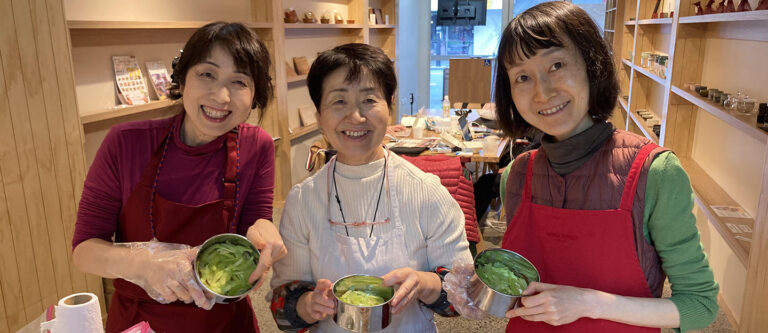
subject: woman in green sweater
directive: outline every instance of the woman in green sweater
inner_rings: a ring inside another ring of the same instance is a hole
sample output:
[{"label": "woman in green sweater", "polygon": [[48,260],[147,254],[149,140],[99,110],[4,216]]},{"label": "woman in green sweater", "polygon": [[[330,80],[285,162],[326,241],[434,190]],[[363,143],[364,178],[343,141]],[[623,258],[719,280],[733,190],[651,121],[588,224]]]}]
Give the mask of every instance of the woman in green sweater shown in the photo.
[{"label": "woman in green sweater", "polygon": [[[617,129],[607,121],[616,105],[618,86],[612,56],[593,21],[581,8],[566,2],[548,2],[533,7],[512,20],[503,33],[499,47],[496,93],[497,113],[501,127],[512,138],[534,128],[545,133],[540,149],[520,155],[505,171],[501,192],[509,220],[502,247],[519,253],[529,259],[539,270],[543,283],[532,282],[523,293],[522,306],[508,311],[508,332],[566,331],[571,332],[658,332],[660,328],[677,328],[682,331],[706,327],[714,318],[718,308],[716,301],[718,288],[702,248],[692,212],[693,200],[689,178],[673,153],[645,138]],[[445,277],[449,299],[464,316],[477,317],[479,311],[460,296],[470,280],[471,269],[454,267],[454,272]],[[664,281],[668,276],[673,296],[661,299]]]}]

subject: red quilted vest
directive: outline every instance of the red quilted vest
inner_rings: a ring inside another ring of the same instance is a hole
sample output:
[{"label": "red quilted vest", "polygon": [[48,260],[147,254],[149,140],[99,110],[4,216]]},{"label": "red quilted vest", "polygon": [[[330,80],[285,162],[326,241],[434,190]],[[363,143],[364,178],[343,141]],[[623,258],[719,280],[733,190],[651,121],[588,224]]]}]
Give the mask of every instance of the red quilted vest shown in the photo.
[{"label": "red quilted vest", "polygon": [[480,242],[479,229],[476,221],[474,193],[472,183],[463,176],[463,168],[459,157],[442,155],[436,155],[432,156],[420,156],[416,157],[400,156],[413,164],[424,172],[431,173],[439,177],[443,186],[446,187],[451,196],[457,201],[463,212],[465,217],[465,225],[467,240],[474,242]]},{"label": "red quilted vest", "polygon": [[[636,155],[643,146],[651,141],[643,137],[621,130],[616,130],[613,135],[594,155],[590,160],[573,172],[563,177],[558,176],[548,163],[545,150],[541,148],[534,161],[532,184],[532,203],[559,208],[583,210],[605,210],[618,208],[627,174]],[[632,210],[635,246],[639,261],[653,296],[660,298],[665,277],[661,267],[660,259],[652,244],[647,241],[643,233],[643,219],[645,194],[648,171],[655,157],[660,153],[670,149],[658,146],[646,159],[639,178]],[[510,167],[510,173],[507,180],[504,207],[508,214],[508,223],[512,219],[520,204],[530,152],[526,152],[517,157]]]}]

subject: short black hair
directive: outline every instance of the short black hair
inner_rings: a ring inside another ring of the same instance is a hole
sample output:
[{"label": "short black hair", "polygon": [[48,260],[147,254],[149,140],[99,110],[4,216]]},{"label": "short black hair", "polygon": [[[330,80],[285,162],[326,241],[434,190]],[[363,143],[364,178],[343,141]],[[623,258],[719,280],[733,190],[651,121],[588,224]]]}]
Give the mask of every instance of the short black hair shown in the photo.
[{"label": "short black hair", "polygon": [[[263,113],[273,93],[273,86],[272,79],[269,73],[271,64],[270,56],[266,47],[256,34],[247,27],[240,23],[233,23],[218,21],[206,25],[196,30],[186,43],[181,55],[173,69],[173,80],[176,85],[184,85],[188,70],[208,58],[214,46],[219,46],[225,49],[232,57],[238,70],[248,73],[254,82],[254,94],[251,109],[259,108],[259,119],[263,119]],[[180,91],[175,97],[181,97]]]},{"label": "short black hair", "polygon": [[512,99],[510,82],[507,73],[508,67],[535,55],[539,50],[565,46],[562,37],[567,37],[577,49],[585,62],[589,86],[589,113],[593,119],[608,120],[616,105],[619,92],[619,85],[612,53],[600,34],[600,30],[588,14],[578,6],[562,1],[552,1],[539,4],[527,10],[516,17],[509,23],[502,34],[498,50],[494,96],[499,125],[509,137],[517,137],[527,132],[532,127],[520,115]]},{"label": "short black hair", "polygon": [[381,90],[389,108],[391,109],[392,97],[397,87],[397,79],[392,61],[381,49],[367,44],[355,43],[348,43],[320,53],[313,63],[307,77],[307,84],[311,98],[319,113],[322,100],[323,84],[326,77],[338,69],[344,67],[349,69],[344,82],[356,82],[360,80],[363,73],[369,74]]}]

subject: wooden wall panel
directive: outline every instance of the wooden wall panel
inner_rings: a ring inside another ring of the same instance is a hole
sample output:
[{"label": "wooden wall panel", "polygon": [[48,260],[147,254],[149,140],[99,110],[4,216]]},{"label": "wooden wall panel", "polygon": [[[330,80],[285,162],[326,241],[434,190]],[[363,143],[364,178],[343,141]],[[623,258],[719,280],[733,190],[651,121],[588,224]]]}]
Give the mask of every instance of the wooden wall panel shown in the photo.
[{"label": "wooden wall panel", "polygon": [[746,284],[750,288],[751,292],[745,293],[744,297],[743,310],[741,316],[739,332],[747,332],[751,333],[764,332],[768,324],[768,316],[765,315],[765,311],[768,306],[768,265],[765,264],[768,262],[768,147],[765,153],[766,158],[763,166],[762,189],[759,200],[758,210],[756,214],[752,248],[750,252],[750,259]]},{"label": "wooden wall panel", "polygon": [[0,332],[15,331],[40,315],[45,307],[74,292],[89,291],[101,296],[101,280],[78,272],[71,264],[70,242],[85,170],[82,148],[83,138],[77,110],[68,38],[61,0],[0,0],[0,112],[0,251],[0,285],[2,300],[0,307]]}]

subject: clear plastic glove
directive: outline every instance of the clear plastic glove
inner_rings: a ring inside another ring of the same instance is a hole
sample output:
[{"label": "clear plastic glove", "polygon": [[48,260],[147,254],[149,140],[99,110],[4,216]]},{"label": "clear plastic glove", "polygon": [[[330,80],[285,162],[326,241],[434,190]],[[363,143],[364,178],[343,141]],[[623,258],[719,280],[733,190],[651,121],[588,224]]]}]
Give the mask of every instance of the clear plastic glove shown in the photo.
[{"label": "clear plastic glove", "polygon": [[453,306],[463,317],[474,320],[480,320],[485,318],[489,315],[484,311],[480,310],[472,301],[469,295],[471,295],[473,290],[481,287],[482,283],[475,273],[473,263],[454,262],[451,272],[446,275],[443,282],[443,288],[447,294],[448,300]]},{"label": "clear plastic glove", "polygon": [[125,258],[110,261],[107,268],[109,273],[135,284],[144,289],[150,297],[162,304],[167,304],[178,300],[188,304],[194,302],[198,307],[208,310],[214,306],[214,295],[204,291],[196,281],[194,274],[193,263],[199,247],[192,248],[186,245],[151,241],[149,242],[115,243],[113,246],[127,248]]}]

